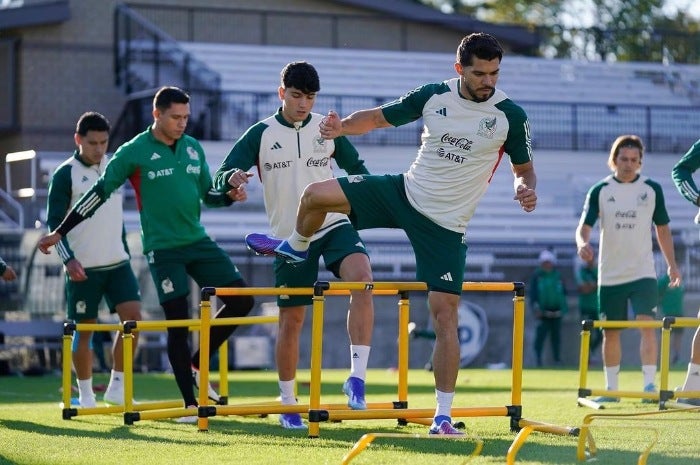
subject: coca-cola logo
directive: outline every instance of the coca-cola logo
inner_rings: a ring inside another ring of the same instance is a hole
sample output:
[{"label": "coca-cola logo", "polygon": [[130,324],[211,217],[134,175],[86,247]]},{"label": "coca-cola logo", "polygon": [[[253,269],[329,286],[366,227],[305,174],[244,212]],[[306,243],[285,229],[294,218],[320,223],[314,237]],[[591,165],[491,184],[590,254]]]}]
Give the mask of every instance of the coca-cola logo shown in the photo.
[{"label": "coca-cola logo", "polygon": [[441,138],[441,142],[449,144],[455,147],[460,148],[467,151],[470,151],[473,144],[473,141],[463,137],[457,137],[453,136],[446,132]]},{"label": "coca-cola logo", "polygon": [[324,157],[317,159],[311,158],[307,159],[306,165],[309,167],[324,167],[328,165],[329,163],[329,157]]}]

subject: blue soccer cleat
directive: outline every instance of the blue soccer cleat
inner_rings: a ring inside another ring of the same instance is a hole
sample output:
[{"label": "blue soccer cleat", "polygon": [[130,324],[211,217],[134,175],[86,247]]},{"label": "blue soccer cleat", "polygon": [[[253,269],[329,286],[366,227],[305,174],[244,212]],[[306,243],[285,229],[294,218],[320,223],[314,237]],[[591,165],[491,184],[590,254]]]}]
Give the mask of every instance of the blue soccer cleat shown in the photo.
[{"label": "blue soccer cleat", "polygon": [[346,396],[348,396],[348,401],[347,405],[354,410],[364,410],[367,408],[365,398],[365,381],[356,377],[349,377],[345,382],[343,386],[343,391]]},{"label": "blue soccer cleat", "polygon": [[279,421],[282,427],[286,429],[307,429],[307,425],[304,424],[301,415],[297,413],[286,413],[279,416]]},{"label": "blue soccer cleat", "polygon": [[296,264],[305,261],[308,255],[308,251],[298,251],[292,248],[287,241],[269,236],[265,234],[252,233],[245,236],[245,241],[249,249],[260,255],[277,255],[284,259],[287,263]]},{"label": "blue soccer cleat", "polygon": [[[653,383],[649,383],[643,388],[644,392],[649,393],[658,393],[654,384]],[[658,403],[658,399],[654,399],[642,398],[641,401],[643,403]]]}]

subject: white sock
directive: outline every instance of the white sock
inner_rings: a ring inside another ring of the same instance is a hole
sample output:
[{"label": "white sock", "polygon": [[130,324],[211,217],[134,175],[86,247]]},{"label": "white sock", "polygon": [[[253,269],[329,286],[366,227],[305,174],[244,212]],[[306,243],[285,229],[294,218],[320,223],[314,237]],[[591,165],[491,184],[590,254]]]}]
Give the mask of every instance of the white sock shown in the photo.
[{"label": "white sock", "polygon": [[112,370],[111,369],[111,374],[109,384],[115,383],[119,384],[123,383],[124,376],[123,372]]},{"label": "white sock", "polygon": [[606,390],[618,390],[618,377],[620,369],[620,365],[616,365],[618,366],[604,367],[605,378],[606,384]]},{"label": "white sock", "polygon": [[84,399],[84,398],[95,397],[92,386],[92,377],[82,380],[78,379],[77,382],[78,384],[79,398]]},{"label": "white sock", "polygon": [[308,250],[310,242],[310,237],[306,237],[301,235],[295,230],[294,230],[287,240],[287,241],[294,250],[299,251],[304,251]]},{"label": "white sock", "polygon": [[642,365],[642,369],[644,386],[646,386],[650,384],[654,384],[657,369],[656,365]]},{"label": "white sock", "polygon": [[454,396],[454,392],[449,393],[440,391],[436,389],[436,399],[437,403],[434,417],[441,416],[446,416],[451,418],[451,409],[453,401]]},{"label": "white sock", "polygon": [[286,381],[279,380],[278,383],[280,391],[281,403],[283,405],[296,405],[297,403],[295,392],[295,380],[294,379]]},{"label": "white sock", "polygon": [[695,391],[700,390],[700,364],[691,363],[688,364],[688,369],[685,381],[683,387],[683,391]]},{"label": "white sock", "polygon": [[371,347],[364,345],[350,345],[351,363],[350,376],[365,380],[369,355]]}]

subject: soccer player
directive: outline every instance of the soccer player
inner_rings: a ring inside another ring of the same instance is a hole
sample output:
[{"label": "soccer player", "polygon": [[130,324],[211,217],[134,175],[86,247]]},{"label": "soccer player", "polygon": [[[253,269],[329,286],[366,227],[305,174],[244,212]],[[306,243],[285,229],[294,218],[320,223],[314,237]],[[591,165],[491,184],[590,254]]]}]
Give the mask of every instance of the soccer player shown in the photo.
[{"label": "soccer player", "polygon": [[454,67],[458,77],[439,83],[425,84],[396,100],[379,107],[357,111],[342,119],[333,111],[319,125],[323,139],[331,140],[342,136],[363,134],[375,129],[403,125],[423,117],[424,128],[421,147],[413,164],[405,174],[375,176],[357,175],[311,183],[305,190],[299,204],[295,230],[284,240],[260,234],[247,235],[246,243],[258,253],[279,255],[292,262],[302,262],[306,259],[311,239],[324,223],[329,212],[345,213],[357,229],[388,227],[404,229],[416,254],[417,279],[426,282],[429,290],[428,301],[436,337],[433,360],[437,406],[430,432],[434,434],[459,435],[463,434],[452,426],[451,412],[460,360],[457,330],[459,302],[462,288],[467,248],[465,229],[505,152],[509,156],[514,177],[514,198],[526,212],[536,208],[536,177],[532,161],[529,125],[525,112],[496,87],[503,50],[496,38],[484,33],[475,33],[464,37],[458,47]]},{"label": "soccer player", "polygon": [[[693,179],[693,175],[700,166],[700,139],[691,146],[688,151],[674,166],[672,170],[672,178],[680,194],[694,205],[700,205],[700,191]],[[688,365],[687,373],[685,381],[681,389],[683,391],[700,391],[700,327],[698,327],[694,335],[692,344],[690,361]],[[680,398],[679,401],[693,405],[700,406],[700,399],[696,398]],[[700,224],[700,211],[695,218],[695,224]],[[697,317],[700,318],[700,310]]]},{"label": "soccer player", "polygon": [[[119,316],[120,321],[141,320],[141,305],[138,284],[130,264],[130,259],[123,219],[123,200],[121,190],[117,190],[106,201],[103,207],[93,217],[62,237],[56,248],[64,266],[67,318],[78,323],[97,323],[99,305],[103,297],[111,312]],[[109,160],[106,155],[109,139],[110,124],[104,116],[96,112],[86,112],[79,118],[74,135],[74,141],[77,147],[72,156],[59,165],[52,175],[48,190],[47,211],[47,224],[49,231],[55,231],[70,209],[103,173]],[[78,386],[78,399],[81,406],[93,408],[96,404],[92,384],[93,364],[92,347],[93,333],[89,331],[77,331],[74,335],[72,349],[73,360]],[[108,386],[103,397],[106,403],[123,405],[123,350],[121,337],[115,337],[112,347],[113,366]]]},{"label": "soccer player", "polygon": [[[598,254],[599,280],[599,308],[602,316],[609,321],[626,321],[629,303],[637,321],[649,321],[654,319],[658,300],[657,280],[653,254],[651,226],[655,229],[657,242],[666,261],[670,287],[678,287],[681,282],[681,274],[676,263],[672,235],[661,185],[640,174],[644,149],[642,141],[637,135],[621,135],[612,144],[607,164],[612,173],[589,188],[575,236],[578,256],[585,261],[594,259],[594,252],[590,242],[592,227],[600,219],[600,241]],[[604,370],[607,390],[617,390],[621,358],[620,329],[604,329],[602,347]],[[640,328],[641,335],[640,350],[643,378],[643,391],[656,392],[654,381],[657,369],[657,342],[655,328]],[[601,396],[593,400],[600,402],[619,402],[619,397]]]},{"label": "soccer player", "polygon": [[[266,210],[272,230],[277,236],[288,236],[294,229],[298,200],[309,183],[333,178],[332,161],[349,174],[367,174],[368,172],[354,147],[344,136],[328,142],[319,136],[318,125],[323,116],[312,111],[320,85],[319,77],[314,67],[306,62],[291,62],[282,69],[278,95],[283,105],[276,113],[252,126],[235,144],[215,176],[215,186],[221,193],[248,181],[247,170],[256,165],[263,185]],[[345,214],[335,213],[327,216],[323,224],[311,241],[307,260],[298,265],[289,264],[279,257],[275,259],[275,285],[279,287],[311,287],[317,279],[320,257],[323,257],[326,268],[345,281],[368,282],[372,280],[371,268],[363,242]],[[348,398],[348,406],[353,409],[366,409],[364,384],[373,327],[373,305],[371,291],[352,291],[347,319],[347,328],[350,340],[350,375],[343,388]],[[297,403],[294,390],[299,348],[299,339],[307,306],[311,304],[311,296],[278,296],[277,303],[280,309],[278,334],[275,351],[282,405],[293,405]],[[298,412],[279,415],[279,421],[283,427],[293,429],[307,428]],[[270,165],[272,169],[260,169]]]},{"label": "soccer player", "polygon": [[[151,126],[118,149],[100,177],[72,208],[60,224],[49,234],[40,239],[38,248],[45,253],[85,219],[96,213],[114,191],[128,179],[136,191],[142,229],[143,248],[166,320],[188,319],[189,275],[199,286],[226,287],[242,287],[246,285],[237,268],[222,249],[208,236],[200,221],[201,203],[211,207],[222,207],[248,198],[244,186],[221,193],[212,189],[212,179],[203,149],[198,141],[184,132],[190,116],[190,96],[177,87],[162,87],[155,94],[152,113],[154,121]],[[172,328],[168,329],[168,356],[186,407],[198,406],[192,385],[199,387],[199,351],[191,355],[187,328]],[[249,296],[219,296],[223,304],[216,317],[238,317],[247,315],[253,307],[253,298]],[[237,326],[216,326],[211,329],[211,355],[231,334]],[[218,395],[209,384],[208,397],[215,401],[220,400]],[[196,422],[197,416],[185,416],[177,421]]]}]

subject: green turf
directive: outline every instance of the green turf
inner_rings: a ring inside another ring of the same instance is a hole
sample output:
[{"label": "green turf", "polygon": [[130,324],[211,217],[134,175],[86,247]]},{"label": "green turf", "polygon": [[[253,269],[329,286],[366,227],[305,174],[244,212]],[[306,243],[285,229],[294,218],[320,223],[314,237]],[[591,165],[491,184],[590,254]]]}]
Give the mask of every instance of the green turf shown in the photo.
[{"label": "green turf", "polygon": [[[427,427],[414,424],[399,428],[394,420],[356,420],[339,423],[321,423],[320,438],[308,439],[306,432],[280,429],[275,414],[267,417],[216,416],[209,419],[209,432],[200,432],[195,425],[178,424],[171,420],[142,420],[126,427],[122,415],[87,415],[61,420],[59,377],[0,377],[0,464],[149,464],[338,464],[364,433],[407,433],[407,438],[379,438],[353,460],[352,464],[464,464],[475,445],[475,440],[437,440],[414,438],[408,434],[426,434]],[[685,412],[625,421],[602,421],[592,430],[598,449],[598,463],[636,464],[640,453],[659,435],[647,463],[651,465],[697,465],[700,461],[700,413]],[[579,426],[584,416],[595,411],[577,406],[578,370],[526,370],[523,377],[523,418],[563,426]],[[462,369],[459,374],[455,406],[504,406],[510,404],[510,370]],[[508,417],[464,418],[469,434],[483,440],[483,452],[469,464],[503,464],[515,436],[510,430]],[[517,456],[517,464],[576,464],[576,438],[535,432],[528,439]],[[274,400],[277,394],[276,374],[272,372],[230,372],[230,403]],[[177,390],[172,375],[147,374],[135,376],[136,399],[144,400],[168,400],[177,398]],[[409,376],[409,407],[434,408],[432,373],[414,369]],[[396,400],[396,371],[372,370],[368,374],[367,396],[369,402]],[[321,402],[341,402],[345,399],[340,392],[347,370],[324,370]],[[637,398],[625,400],[601,412],[624,413],[656,411],[656,406],[642,405]],[[641,372],[629,370],[621,374],[621,389],[633,389],[640,382]],[[589,387],[602,386],[602,374],[597,370],[589,374]],[[671,386],[682,383],[684,372],[677,370],[671,374]],[[308,387],[301,382],[299,392],[301,402],[308,402]],[[300,382],[310,380],[308,371],[300,371]],[[106,383],[105,375],[97,375],[95,383]]]}]

